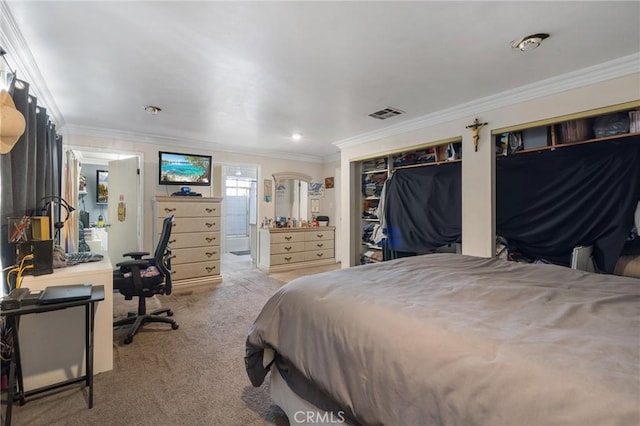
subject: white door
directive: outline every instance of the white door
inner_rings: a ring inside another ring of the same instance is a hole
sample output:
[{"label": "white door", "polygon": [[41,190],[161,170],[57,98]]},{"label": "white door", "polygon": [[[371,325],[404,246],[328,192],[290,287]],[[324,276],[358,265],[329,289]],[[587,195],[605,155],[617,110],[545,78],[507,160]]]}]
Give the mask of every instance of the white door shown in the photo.
[{"label": "white door", "polygon": [[113,265],[124,260],[122,253],[140,250],[140,221],[139,206],[140,190],[139,157],[134,157],[109,162],[108,179],[108,253]]}]

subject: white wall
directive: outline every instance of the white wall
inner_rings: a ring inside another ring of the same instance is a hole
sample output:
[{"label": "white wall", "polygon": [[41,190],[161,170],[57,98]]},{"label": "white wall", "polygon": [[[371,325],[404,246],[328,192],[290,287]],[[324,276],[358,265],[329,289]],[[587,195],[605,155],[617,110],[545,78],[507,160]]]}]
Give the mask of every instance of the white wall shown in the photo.
[{"label": "white wall", "polygon": [[[506,107],[477,112],[473,115],[361,144],[344,148],[341,152],[341,215],[344,219],[340,225],[342,238],[335,240],[340,246],[342,267],[348,266],[352,247],[356,244],[357,235],[349,232],[349,222],[346,218],[355,217],[359,214],[350,203],[351,198],[357,197],[357,187],[351,179],[360,179],[352,175],[350,163],[364,157],[371,157],[417,145],[459,136],[463,137],[462,190],[462,249],[464,254],[488,257],[494,254],[495,222],[495,155],[491,135],[491,130],[627,102],[640,99],[640,72],[622,77],[534,99]],[[489,124],[481,129],[478,151],[474,152],[471,133],[466,127],[476,118]]]},{"label": "white wall", "polygon": [[154,196],[166,196],[179,189],[179,185],[173,186],[158,185],[158,151],[184,152],[188,153],[212,155],[214,163],[213,178],[213,185],[209,187],[193,187],[194,192],[200,192],[204,196],[222,196],[222,169],[221,164],[250,165],[258,168],[258,223],[265,217],[274,218],[274,201],[268,203],[264,202],[263,179],[272,179],[272,174],[279,172],[295,172],[304,173],[312,176],[314,181],[323,181],[325,176],[323,164],[307,162],[296,160],[287,160],[236,153],[219,152],[189,147],[179,147],[159,144],[135,142],[125,140],[101,138],[69,134],[64,134],[64,144],[75,147],[102,152],[129,152],[142,153],[142,174],[143,178],[142,197],[143,203],[142,207],[143,227],[142,232],[143,250],[153,251],[152,216],[153,212],[151,200]]}]

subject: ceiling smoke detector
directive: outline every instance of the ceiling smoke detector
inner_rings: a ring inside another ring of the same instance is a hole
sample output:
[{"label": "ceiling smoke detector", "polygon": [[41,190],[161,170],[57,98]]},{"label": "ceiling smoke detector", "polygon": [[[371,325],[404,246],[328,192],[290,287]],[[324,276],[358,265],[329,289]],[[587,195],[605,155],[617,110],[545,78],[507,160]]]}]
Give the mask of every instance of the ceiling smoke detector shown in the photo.
[{"label": "ceiling smoke detector", "polygon": [[146,105],[142,107],[145,111],[152,115],[157,115],[162,109],[156,106],[150,105]]},{"label": "ceiling smoke detector", "polygon": [[391,107],[388,107],[370,114],[368,114],[368,116],[374,118],[382,120],[400,115],[405,113],[405,112],[395,108]]},{"label": "ceiling smoke detector", "polygon": [[539,33],[524,37],[516,41],[511,42],[512,48],[521,50],[522,51],[527,51],[532,50],[536,48],[541,44],[543,40],[549,37],[549,34],[543,33]]}]

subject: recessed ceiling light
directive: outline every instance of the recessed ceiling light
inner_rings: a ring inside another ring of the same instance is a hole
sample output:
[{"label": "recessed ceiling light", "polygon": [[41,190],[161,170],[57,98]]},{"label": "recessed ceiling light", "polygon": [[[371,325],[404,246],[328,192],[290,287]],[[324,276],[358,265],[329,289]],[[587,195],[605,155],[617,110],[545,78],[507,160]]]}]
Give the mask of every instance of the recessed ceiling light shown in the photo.
[{"label": "recessed ceiling light", "polygon": [[544,39],[548,38],[550,34],[543,33],[539,33],[524,37],[516,41],[512,41],[512,48],[521,50],[522,51],[527,51],[532,50],[538,47]]},{"label": "recessed ceiling light", "polygon": [[299,133],[293,133],[291,137],[294,141],[298,141],[302,139],[302,135]]},{"label": "recessed ceiling light", "polygon": [[159,107],[151,105],[144,105],[143,108],[145,111],[152,115],[156,115],[163,110]]}]

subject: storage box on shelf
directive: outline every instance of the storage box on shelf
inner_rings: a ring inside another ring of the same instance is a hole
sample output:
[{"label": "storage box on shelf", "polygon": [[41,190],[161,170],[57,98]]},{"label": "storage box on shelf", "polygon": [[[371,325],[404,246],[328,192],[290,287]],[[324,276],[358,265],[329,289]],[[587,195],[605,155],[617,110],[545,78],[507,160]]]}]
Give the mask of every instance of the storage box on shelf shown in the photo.
[{"label": "storage box on shelf", "polygon": [[156,219],[154,231],[155,239],[159,237],[160,228],[162,221],[166,216],[174,215],[174,223],[169,244],[172,251],[171,270],[174,285],[181,286],[192,284],[213,284],[221,281],[220,256],[220,230],[221,198],[215,197],[154,197],[154,210]]}]

